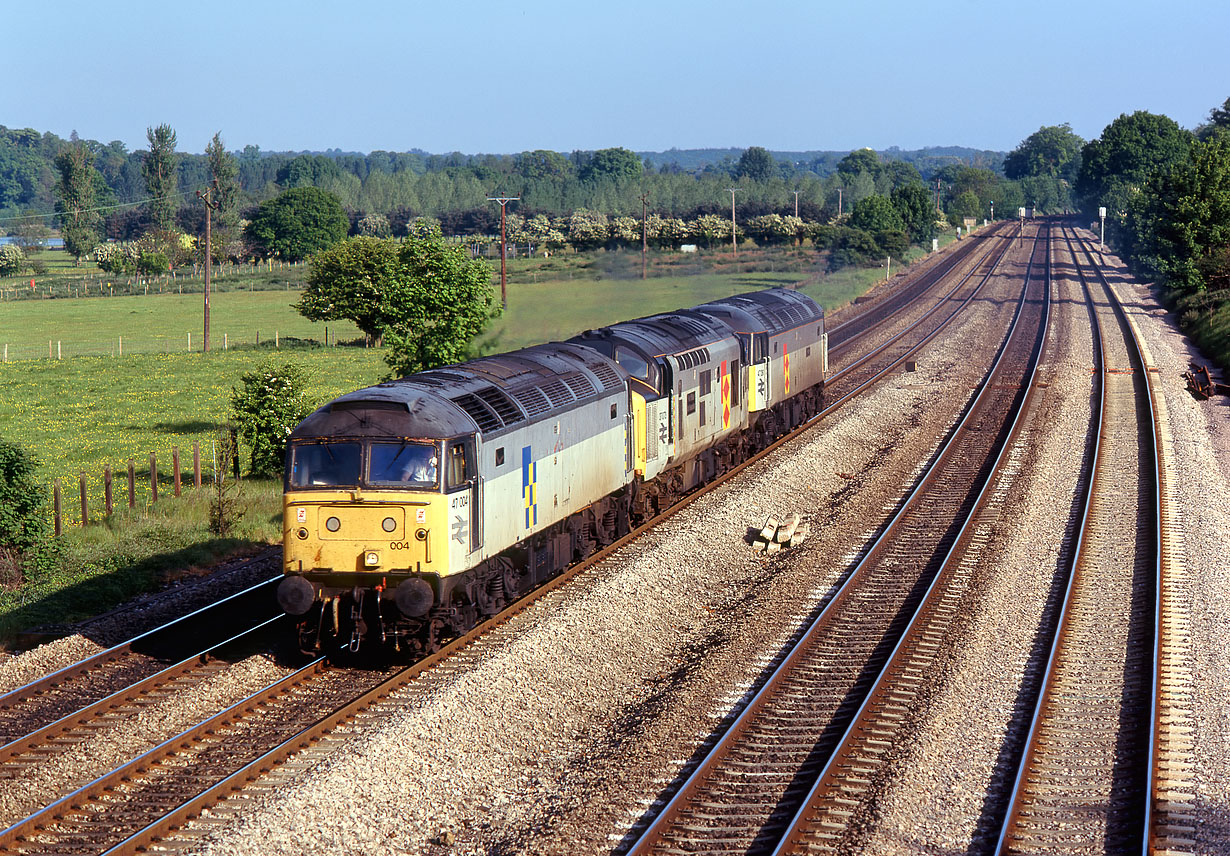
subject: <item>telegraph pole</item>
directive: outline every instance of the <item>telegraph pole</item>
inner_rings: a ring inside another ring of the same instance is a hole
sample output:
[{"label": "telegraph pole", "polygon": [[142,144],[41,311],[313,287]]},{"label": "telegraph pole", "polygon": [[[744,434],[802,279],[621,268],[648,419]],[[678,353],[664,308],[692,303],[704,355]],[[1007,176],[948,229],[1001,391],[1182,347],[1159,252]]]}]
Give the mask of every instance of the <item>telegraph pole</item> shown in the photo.
[{"label": "telegraph pole", "polygon": [[494,201],[499,203],[501,208],[501,292],[503,309],[507,309],[506,278],[506,206],[508,202],[518,201],[519,197],[501,197],[487,197],[487,201]]},{"label": "telegraph pole", "polygon": [[199,189],[196,193],[197,198],[204,203],[206,211],[206,242],[205,265],[204,298],[203,352],[208,352],[210,348],[210,301],[212,250],[211,241],[211,231],[212,211],[220,207],[220,200],[214,200],[213,195],[217,190],[217,181],[215,178],[203,193]]},{"label": "telegraph pole", "polygon": [[731,195],[731,212],[732,234],[732,249],[737,259],[737,240],[736,231],[735,208],[735,193],[741,188],[733,188],[727,188]]},{"label": "telegraph pole", "polygon": [[800,191],[795,189],[793,192],[795,198],[794,215],[797,219],[799,215],[799,203],[798,199]]},{"label": "telegraph pole", "polygon": [[642,193],[640,197],[642,204],[642,280],[647,279],[647,203],[648,193]]},{"label": "telegraph pole", "polygon": [[843,189],[839,187],[838,189],[839,197],[839,204],[838,217],[840,218],[842,215],[842,209]]}]

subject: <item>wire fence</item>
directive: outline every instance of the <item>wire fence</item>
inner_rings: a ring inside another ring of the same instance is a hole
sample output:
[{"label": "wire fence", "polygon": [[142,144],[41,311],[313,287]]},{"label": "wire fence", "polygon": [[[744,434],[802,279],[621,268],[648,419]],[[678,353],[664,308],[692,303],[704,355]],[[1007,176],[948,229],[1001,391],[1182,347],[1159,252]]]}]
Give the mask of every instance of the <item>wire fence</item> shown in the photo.
[{"label": "wire fence", "polygon": [[[118,335],[107,339],[64,338],[48,339],[45,344],[17,343],[0,343],[0,362],[6,363],[39,359],[59,360],[84,356],[103,356],[122,357],[126,355],[203,352],[203,333],[198,329],[193,331],[173,331]],[[211,351],[223,351],[257,347],[279,349],[285,346],[320,345],[332,347],[340,344],[326,326],[323,339],[286,336],[278,329],[232,336],[226,331],[211,331]]]}]

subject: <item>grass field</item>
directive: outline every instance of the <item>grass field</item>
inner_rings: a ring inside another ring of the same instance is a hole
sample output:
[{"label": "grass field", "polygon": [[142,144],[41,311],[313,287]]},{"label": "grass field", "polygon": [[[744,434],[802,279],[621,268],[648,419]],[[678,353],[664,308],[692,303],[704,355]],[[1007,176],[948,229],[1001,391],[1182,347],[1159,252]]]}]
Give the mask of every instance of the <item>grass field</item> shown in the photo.
[{"label": "grass field", "polygon": [[[172,294],[0,301],[0,345],[10,344],[10,362],[0,365],[0,439],[23,443],[41,463],[40,480],[63,479],[65,518],[69,525],[78,518],[77,477],[85,471],[92,510],[102,508],[102,471],[108,463],[119,474],[133,457],[139,474],[137,509],[119,511],[108,524],[66,529],[61,571],[14,588],[0,588],[0,643],[16,629],[91,614],[167,580],[168,575],[280,537],[279,485],[275,482],[244,480],[243,517],[229,539],[208,534],[208,491],[151,506],[148,483],[148,454],[157,453],[163,492],[170,481],[171,446],[179,446],[185,480],[190,478],[192,442],[200,441],[206,470],[212,469],[212,444],[229,413],[231,391],[243,374],[268,360],[297,363],[307,370],[310,394],[317,402],[380,380],[388,372],[380,350],[357,347],[269,347],[272,336],[322,340],[325,325],[304,321],[289,306],[297,297],[292,288],[272,291],[223,291],[212,300],[213,352],[200,354],[201,296]],[[639,254],[521,260],[510,279],[508,310],[478,343],[484,353],[510,350],[626,319],[688,306],[748,290],[794,283],[829,309],[850,301],[884,276],[874,268],[813,277],[804,252],[788,251],[709,261],[718,272],[697,273],[695,260],[668,258],[653,269],[668,275],[639,280]],[[329,323],[331,340],[358,337],[353,325]],[[220,351],[223,333],[235,342],[252,343],[258,330],[264,347],[244,346]],[[60,342],[64,359],[47,359],[47,341]],[[134,353],[142,339],[155,343],[151,353]],[[116,478],[117,505],[127,486]],[[194,352],[187,352],[187,333],[192,331]],[[119,336],[125,336],[124,356],[118,356]]]}]

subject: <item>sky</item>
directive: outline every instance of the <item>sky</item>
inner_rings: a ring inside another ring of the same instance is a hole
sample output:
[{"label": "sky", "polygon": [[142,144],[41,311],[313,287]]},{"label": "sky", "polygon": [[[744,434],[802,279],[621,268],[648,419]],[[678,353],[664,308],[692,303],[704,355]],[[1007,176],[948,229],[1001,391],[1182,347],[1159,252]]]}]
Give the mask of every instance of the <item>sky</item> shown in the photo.
[{"label": "sky", "polygon": [[146,128],[167,122],[176,130],[179,151],[200,153],[216,131],[232,151],[252,144],[266,151],[401,151],[511,153],[540,148],[564,152],[622,146],[636,151],[763,146],[775,152],[953,145],[1008,151],[1041,126],[1065,123],[1090,140],[1119,114],[1148,109],[1191,129],[1230,96],[1230,5],[1223,0],[1051,0],[927,3],[898,0],[756,0],[620,0],[616,2],[353,0],[348,3],[213,0],[207,3],[129,1],[119,4],[66,0],[45,6],[25,0],[1,0],[8,82],[0,90],[0,124],[147,148]]}]

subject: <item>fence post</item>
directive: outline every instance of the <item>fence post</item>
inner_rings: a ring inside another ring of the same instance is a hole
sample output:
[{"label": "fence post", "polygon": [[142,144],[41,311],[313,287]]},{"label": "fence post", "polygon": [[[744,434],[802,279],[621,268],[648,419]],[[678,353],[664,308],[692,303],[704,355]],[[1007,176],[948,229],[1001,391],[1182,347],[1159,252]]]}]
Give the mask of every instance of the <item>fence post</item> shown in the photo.
[{"label": "fence post", "polygon": [[113,515],[112,472],[110,465],[105,465],[104,476],[104,494],[105,516],[109,518]]},{"label": "fence post", "polygon": [[199,441],[194,441],[193,448],[194,485],[198,489],[202,483],[201,464],[200,459],[200,445]]},{"label": "fence post", "polygon": [[174,495],[178,498],[181,494],[181,481],[180,464],[179,447],[174,445],[172,455],[173,460],[174,482]]},{"label": "fence post", "polygon": [[157,493],[158,489],[156,453],[150,452],[150,479],[151,493],[152,497],[151,502],[156,503],[158,497]]},{"label": "fence post", "polygon": [[130,509],[135,508],[135,466],[134,461],[131,457],[128,461],[128,504]]},{"label": "fence post", "polygon": [[86,475],[84,471],[81,471],[79,481],[80,490],[81,516],[81,527],[83,528],[87,525],[88,519],[88,507],[87,494]]},{"label": "fence post", "polygon": [[61,488],[60,479],[56,478],[53,483],[53,501],[54,523],[54,532],[57,537],[61,535],[62,529]]}]

